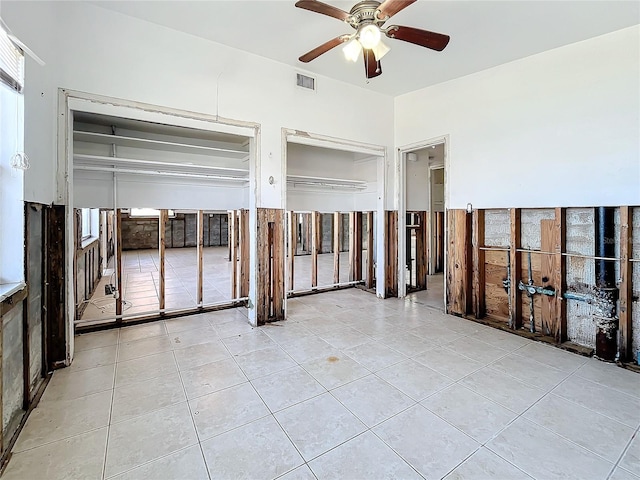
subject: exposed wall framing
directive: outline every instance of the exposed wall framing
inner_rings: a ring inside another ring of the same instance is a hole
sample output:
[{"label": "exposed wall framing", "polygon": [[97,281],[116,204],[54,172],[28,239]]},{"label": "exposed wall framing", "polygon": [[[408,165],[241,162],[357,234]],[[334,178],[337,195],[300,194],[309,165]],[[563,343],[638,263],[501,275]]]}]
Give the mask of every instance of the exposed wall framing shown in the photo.
[{"label": "exposed wall framing", "polygon": [[[639,263],[640,245],[634,233],[640,231],[638,208],[623,206],[616,210],[617,223],[615,256],[599,257],[595,255],[594,208],[474,210],[472,224],[468,223],[468,215],[462,210],[448,210],[448,242],[447,308],[450,313],[462,315],[471,314],[477,319],[486,319],[489,324],[507,326],[530,337],[568,346],[584,352],[593,348],[596,331],[599,296],[595,282],[594,265],[598,260],[617,263],[619,303],[617,317],[619,326],[618,359],[632,362],[637,348],[635,342],[640,317],[635,310],[640,281],[634,275]],[[465,270],[470,270],[473,279],[468,284]],[[469,241],[471,245],[471,262],[467,262]],[[470,309],[466,299],[471,293],[473,301]],[[508,245],[503,244],[508,237]]]},{"label": "exposed wall framing", "polygon": [[285,282],[284,272],[285,264],[285,234],[284,211],[279,209],[257,208],[257,254],[256,263],[257,267],[256,278],[257,291],[256,302],[256,320],[258,325],[262,325],[268,322],[284,320]]},{"label": "exposed wall framing", "polygon": [[398,211],[385,211],[385,220],[384,218],[386,232],[385,239],[385,246],[386,250],[385,255],[385,297],[398,297]]}]

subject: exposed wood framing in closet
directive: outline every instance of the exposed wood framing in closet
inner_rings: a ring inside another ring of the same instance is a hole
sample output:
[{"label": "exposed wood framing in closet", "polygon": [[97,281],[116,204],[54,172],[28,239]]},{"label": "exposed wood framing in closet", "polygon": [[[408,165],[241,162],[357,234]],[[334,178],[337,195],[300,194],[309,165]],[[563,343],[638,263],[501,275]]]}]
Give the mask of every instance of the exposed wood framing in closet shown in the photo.
[{"label": "exposed wood framing in closet", "polygon": [[385,257],[386,262],[385,269],[385,297],[398,297],[398,211],[385,211],[385,228],[386,232],[385,241],[386,241],[385,248],[386,248]]},{"label": "exposed wood framing in closet", "polygon": [[159,309],[162,314],[165,308],[166,275],[165,264],[166,234],[166,226],[168,218],[168,209],[161,209],[159,216]]},{"label": "exposed wood framing in closet", "polygon": [[239,274],[240,284],[240,298],[249,297],[250,271],[249,262],[250,258],[249,245],[250,245],[249,222],[249,210],[245,209],[239,210],[239,237],[240,275]]},{"label": "exposed wood framing in closet", "polygon": [[204,245],[204,213],[202,210],[198,210],[197,215],[197,289],[197,297],[196,302],[198,306],[203,306],[203,267]]},{"label": "exposed wood framing in closet", "polygon": [[321,217],[318,211],[311,212],[311,284],[312,288],[318,286],[318,254],[321,249]]},{"label": "exposed wood framing in closet", "polygon": [[239,234],[238,215],[236,211],[231,211],[229,219],[230,244],[231,260],[231,298],[238,298],[239,289],[238,286],[238,266]]},{"label": "exposed wood framing in closet", "polygon": [[334,284],[338,284],[340,281],[339,270],[340,272],[340,266],[341,226],[342,222],[341,219],[342,217],[340,212],[334,212],[333,217],[333,251],[334,255],[333,272],[333,280]]},{"label": "exposed wood framing in closet", "polygon": [[633,272],[633,265],[631,261],[632,253],[633,236],[632,219],[632,208],[628,206],[622,206],[620,209],[620,254],[621,258],[620,267],[620,276],[621,280],[619,288],[619,319],[620,337],[619,352],[622,359],[629,360],[633,360],[632,345],[632,316],[633,294],[632,284]]},{"label": "exposed wood framing in closet", "polygon": [[375,253],[374,250],[374,231],[373,212],[366,212],[367,229],[366,233],[367,237],[367,250],[366,269],[365,288],[370,289],[374,288],[374,271],[375,273],[374,264]]},{"label": "exposed wood framing in closet", "polygon": [[123,273],[122,250],[122,213],[121,209],[116,209],[115,218],[116,256],[115,260],[116,276],[116,289],[118,293],[116,300],[116,323],[120,324],[122,322],[123,306],[123,301],[122,301],[124,294],[123,288],[124,284],[122,280]]},{"label": "exposed wood framing in closet", "polygon": [[256,285],[257,289],[256,304],[256,321],[259,326],[271,321],[284,320],[285,281],[284,276],[285,256],[284,211],[276,209],[257,208],[257,234]]},{"label": "exposed wood framing in closet", "polygon": [[298,232],[297,227],[297,214],[293,211],[288,211],[287,216],[288,250],[287,254],[288,264],[288,290],[293,290],[294,286],[295,258],[297,247]]},{"label": "exposed wood framing in closet", "polygon": [[362,212],[356,211],[354,212],[349,212],[349,281],[357,281],[362,280]]}]

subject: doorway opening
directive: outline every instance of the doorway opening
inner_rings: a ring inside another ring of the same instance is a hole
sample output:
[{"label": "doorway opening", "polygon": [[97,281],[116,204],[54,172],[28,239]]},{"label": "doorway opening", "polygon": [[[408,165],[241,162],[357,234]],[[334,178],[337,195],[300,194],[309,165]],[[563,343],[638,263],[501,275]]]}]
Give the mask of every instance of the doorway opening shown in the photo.
[{"label": "doorway opening", "polygon": [[249,182],[249,137],[86,112],[73,112],[73,252],[74,323],[78,330],[104,325],[115,325],[243,304],[248,296],[249,224],[248,220]]},{"label": "doorway opening", "polygon": [[403,197],[404,203],[400,202],[400,211],[404,217],[403,236],[403,247],[399,253],[399,263],[401,267],[401,287],[410,299],[444,310],[445,221],[445,141],[441,140],[412,149],[403,151],[402,156],[404,175],[404,193]]}]

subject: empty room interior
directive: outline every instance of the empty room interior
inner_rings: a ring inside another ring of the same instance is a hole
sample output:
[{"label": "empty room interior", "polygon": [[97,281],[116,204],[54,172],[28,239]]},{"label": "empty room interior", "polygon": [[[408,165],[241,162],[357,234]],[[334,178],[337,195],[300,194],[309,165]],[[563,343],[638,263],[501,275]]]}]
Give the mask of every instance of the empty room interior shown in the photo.
[{"label": "empty room interior", "polygon": [[0,381],[0,478],[10,480],[223,479],[640,480],[640,3],[633,1],[364,0],[66,1],[0,0]]}]

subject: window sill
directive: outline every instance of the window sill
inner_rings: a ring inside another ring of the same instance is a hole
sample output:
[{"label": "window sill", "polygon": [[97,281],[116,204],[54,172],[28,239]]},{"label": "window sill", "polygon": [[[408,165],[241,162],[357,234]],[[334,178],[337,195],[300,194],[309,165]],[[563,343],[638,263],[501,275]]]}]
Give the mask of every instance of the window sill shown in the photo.
[{"label": "window sill", "polygon": [[98,237],[96,236],[89,236],[81,241],[81,243],[80,248],[83,249],[98,240]]},{"label": "window sill", "polygon": [[2,302],[16,293],[22,290],[26,287],[26,282],[17,282],[15,283],[0,284],[0,304]]}]

